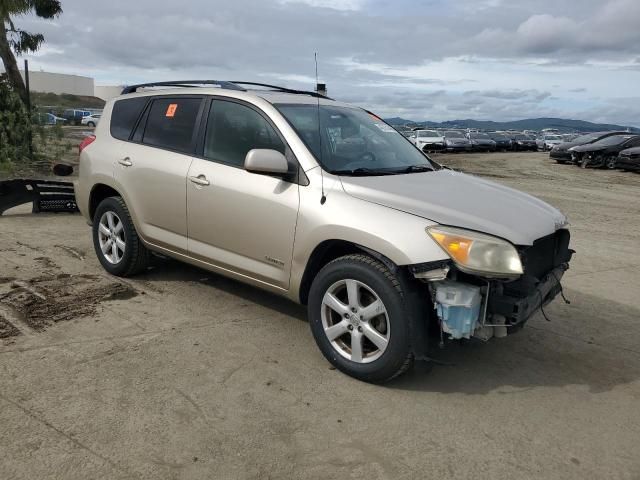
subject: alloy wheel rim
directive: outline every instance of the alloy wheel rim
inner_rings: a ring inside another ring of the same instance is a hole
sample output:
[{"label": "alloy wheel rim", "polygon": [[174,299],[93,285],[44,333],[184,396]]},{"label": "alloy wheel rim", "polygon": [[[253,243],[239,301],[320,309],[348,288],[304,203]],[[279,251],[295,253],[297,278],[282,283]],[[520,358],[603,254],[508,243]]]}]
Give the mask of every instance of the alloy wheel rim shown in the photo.
[{"label": "alloy wheel rim", "polygon": [[323,297],[321,309],[321,318],[324,332],[334,349],[343,357],[356,363],[370,363],[381,357],[387,349],[390,338],[390,325],[389,318],[385,305],[375,291],[362,282],[352,279],[345,279],[336,282],[328,288]]},{"label": "alloy wheel rim", "polygon": [[98,238],[101,251],[105,259],[110,263],[114,265],[118,264],[122,259],[126,250],[126,243],[123,223],[116,213],[112,211],[107,211],[101,216],[98,227]]}]

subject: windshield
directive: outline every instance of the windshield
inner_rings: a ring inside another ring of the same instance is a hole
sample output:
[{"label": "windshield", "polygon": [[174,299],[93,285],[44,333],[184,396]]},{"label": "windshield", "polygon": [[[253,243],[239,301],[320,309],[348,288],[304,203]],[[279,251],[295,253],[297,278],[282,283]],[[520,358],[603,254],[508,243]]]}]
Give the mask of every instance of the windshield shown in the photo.
[{"label": "windshield", "polygon": [[614,136],[607,137],[594,143],[593,145],[600,145],[605,146],[616,145],[621,144],[627,140],[633,137],[633,135],[612,135]]},{"label": "windshield", "polygon": [[515,138],[517,140],[530,140],[530,138],[528,136],[520,134],[521,135],[515,135],[514,139]]},{"label": "windshield", "polygon": [[579,136],[573,140],[573,142],[580,143],[586,143],[591,142],[599,138],[602,134],[597,133],[599,134],[587,134],[580,136]]},{"label": "windshield", "polygon": [[493,136],[492,134],[492,139],[497,140],[510,140],[508,139],[510,138],[503,134],[494,134]]},{"label": "windshield", "polygon": [[490,139],[489,135],[482,133],[472,133],[474,134],[470,134],[470,137],[474,139]]},{"label": "windshield", "polygon": [[438,137],[438,134],[436,133],[438,132],[425,130],[426,131],[419,131],[418,133],[418,137]]},{"label": "windshield", "polygon": [[547,135],[546,138],[546,140],[557,141],[555,140],[561,141],[564,139],[559,135]]},{"label": "windshield", "polygon": [[465,137],[462,133],[453,131],[449,131],[445,132],[445,137],[452,138],[465,138]]},{"label": "windshield", "polygon": [[414,166],[430,170],[437,168],[427,156],[423,154],[394,129],[377,117],[359,108],[326,105],[294,104],[280,104],[275,106],[289,122],[325,170],[338,174],[372,175],[390,173],[409,173]]}]

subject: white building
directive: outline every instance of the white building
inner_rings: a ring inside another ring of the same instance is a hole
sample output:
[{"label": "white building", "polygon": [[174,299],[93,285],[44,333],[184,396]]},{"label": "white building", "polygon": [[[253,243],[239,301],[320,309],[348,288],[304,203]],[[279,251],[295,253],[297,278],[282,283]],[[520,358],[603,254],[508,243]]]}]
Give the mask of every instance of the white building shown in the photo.
[{"label": "white building", "polygon": [[[95,92],[94,79],[89,77],[29,70],[30,90],[36,92],[60,94],[64,93],[82,96],[94,96]],[[21,72],[24,79],[24,71]]]}]

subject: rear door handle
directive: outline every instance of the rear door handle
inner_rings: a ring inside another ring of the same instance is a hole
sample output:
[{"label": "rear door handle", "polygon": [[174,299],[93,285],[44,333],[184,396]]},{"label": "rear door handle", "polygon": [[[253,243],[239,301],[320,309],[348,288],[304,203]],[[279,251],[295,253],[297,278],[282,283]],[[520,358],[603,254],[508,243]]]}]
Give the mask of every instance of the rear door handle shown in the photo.
[{"label": "rear door handle", "polygon": [[128,167],[132,166],[133,164],[131,161],[129,157],[124,157],[126,158],[120,159],[119,158],[118,163],[123,166]]},{"label": "rear door handle", "polygon": [[206,186],[210,185],[210,183],[205,176],[206,175],[201,175],[197,176],[189,176],[189,180],[193,183],[200,186]]}]

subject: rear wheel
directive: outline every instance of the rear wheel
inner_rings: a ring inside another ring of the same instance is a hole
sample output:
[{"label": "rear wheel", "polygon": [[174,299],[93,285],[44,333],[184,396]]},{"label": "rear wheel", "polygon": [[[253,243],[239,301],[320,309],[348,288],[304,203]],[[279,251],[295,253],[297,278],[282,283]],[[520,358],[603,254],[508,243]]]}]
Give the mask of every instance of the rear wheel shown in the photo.
[{"label": "rear wheel", "polygon": [[89,127],[94,128],[96,126],[94,122],[88,122],[87,125]]},{"label": "rear wheel", "polygon": [[106,271],[114,275],[124,277],[134,275],[146,269],[149,262],[150,254],[139,238],[126,205],[121,197],[110,197],[105,199],[98,205],[93,220],[93,235],[94,247],[97,257]]},{"label": "rear wheel", "polygon": [[329,362],[344,373],[367,382],[380,383],[391,380],[410,368],[413,361],[413,353],[411,343],[411,315],[399,281],[384,264],[366,255],[355,254],[339,258],[326,265],[315,278],[310,290],[308,307],[311,330],[320,349]]}]

